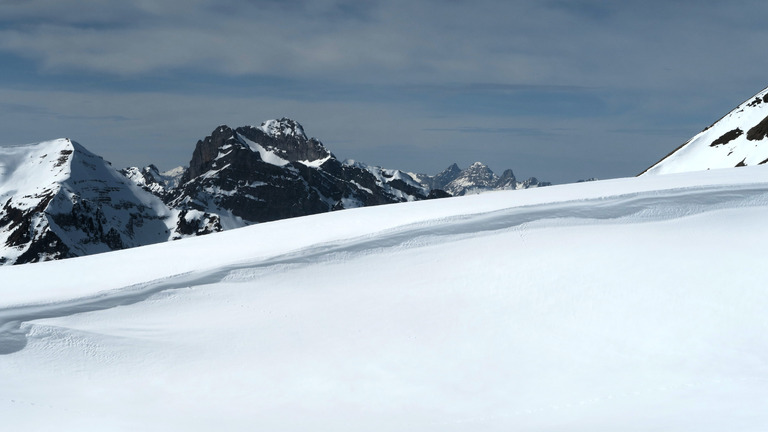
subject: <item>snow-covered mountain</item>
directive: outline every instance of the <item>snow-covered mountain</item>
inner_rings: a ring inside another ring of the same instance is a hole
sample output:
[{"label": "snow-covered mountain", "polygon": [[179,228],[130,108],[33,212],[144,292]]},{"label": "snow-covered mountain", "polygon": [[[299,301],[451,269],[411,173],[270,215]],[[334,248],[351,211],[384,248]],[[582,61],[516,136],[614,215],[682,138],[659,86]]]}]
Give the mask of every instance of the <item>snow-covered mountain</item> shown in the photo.
[{"label": "snow-covered mountain", "polygon": [[510,168],[506,170],[498,177],[489,167],[480,162],[476,162],[463,171],[457,164],[453,164],[440,173],[434,176],[429,176],[422,174],[411,174],[412,177],[424,187],[443,190],[453,196],[458,196],[481,193],[493,190],[511,190],[524,189],[550,185],[550,182],[539,182],[534,176],[519,183]]},{"label": "snow-covered mountain", "polygon": [[0,264],[26,263],[84,255],[167,241],[171,232],[165,222],[172,219],[172,212],[155,196],[142,190],[117,172],[104,160],[88,151],[76,142],[66,139],[61,139],[30,145],[0,148]]},{"label": "snow-covered mountain", "polygon": [[768,106],[768,87],[740,105],[716,122],[695,136],[654,165],[640,175],[650,175],[758,165],[768,162]]},{"label": "snow-covered mountain", "polygon": [[744,168],[600,181],[347,210],[260,224],[217,234],[91,256],[0,269],[0,424],[4,430],[185,431],[561,431],[578,432],[651,431],[680,432],[762,431],[768,423],[768,324],[767,255],[768,165]]}]

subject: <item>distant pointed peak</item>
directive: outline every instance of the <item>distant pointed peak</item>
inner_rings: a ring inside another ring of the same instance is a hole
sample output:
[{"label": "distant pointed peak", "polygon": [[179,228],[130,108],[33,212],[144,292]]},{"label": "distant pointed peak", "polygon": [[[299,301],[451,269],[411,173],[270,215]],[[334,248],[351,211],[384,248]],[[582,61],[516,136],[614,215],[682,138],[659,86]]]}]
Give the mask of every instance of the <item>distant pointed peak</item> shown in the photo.
[{"label": "distant pointed peak", "polygon": [[512,182],[516,181],[516,178],[512,170],[513,169],[506,169],[502,174],[499,181],[501,182],[512,181]]},{"label": "distant pointed peak", "polygon": [[441,172],[440,174],[454,173],[458,173],[462,171],[460,167],[456,164],[458,163],[453,163],[448,167]]}]

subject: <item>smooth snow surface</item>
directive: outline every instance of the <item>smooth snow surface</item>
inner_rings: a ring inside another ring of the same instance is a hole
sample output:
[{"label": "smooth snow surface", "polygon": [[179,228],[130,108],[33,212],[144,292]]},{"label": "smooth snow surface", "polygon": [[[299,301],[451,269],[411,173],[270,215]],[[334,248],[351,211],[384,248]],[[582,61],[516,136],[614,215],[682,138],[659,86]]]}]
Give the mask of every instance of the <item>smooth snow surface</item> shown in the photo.
[{"label": "smooth snow surface", "polygon": [[764,431],[768,423],[768,296],[765,240],[768,236],[768,167],[757,167],[584,183],[357,209],[267,223],[197,238],[60,261],[0,268],[0,425],[8,430],[225,431]]}]

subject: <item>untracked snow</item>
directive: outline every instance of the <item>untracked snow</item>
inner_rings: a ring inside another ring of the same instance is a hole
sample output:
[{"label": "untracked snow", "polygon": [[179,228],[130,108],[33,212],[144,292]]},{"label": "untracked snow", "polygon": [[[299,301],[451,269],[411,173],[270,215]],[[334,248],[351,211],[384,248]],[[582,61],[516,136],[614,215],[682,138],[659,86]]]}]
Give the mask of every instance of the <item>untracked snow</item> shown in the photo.
[{"label": "untracked snow", "polygon": [[612,180],[355,209],[266,223],[207,236],[67,260],[0,268],[0,424],[9,430],[278,431],[762,431],[768,423],[768,300],[765,240],[768,236],[768,167],[759,167]]}]

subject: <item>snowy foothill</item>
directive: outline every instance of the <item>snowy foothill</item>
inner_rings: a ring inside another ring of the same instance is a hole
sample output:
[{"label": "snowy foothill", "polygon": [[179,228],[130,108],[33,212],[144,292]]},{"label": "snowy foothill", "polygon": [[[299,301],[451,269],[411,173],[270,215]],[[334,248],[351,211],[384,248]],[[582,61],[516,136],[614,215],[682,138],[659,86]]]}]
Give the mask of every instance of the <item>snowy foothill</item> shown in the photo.
[{"label": "snowy foothill", "polygon": [[72,259],[0,268],[0,420],[13,430],[142,430],[557,431],[761,431],[768,422],[768,337],[765,240],[768,236],[768,167],[759,166],[592,182],[354,209],[255,225],[210,235]]}]

